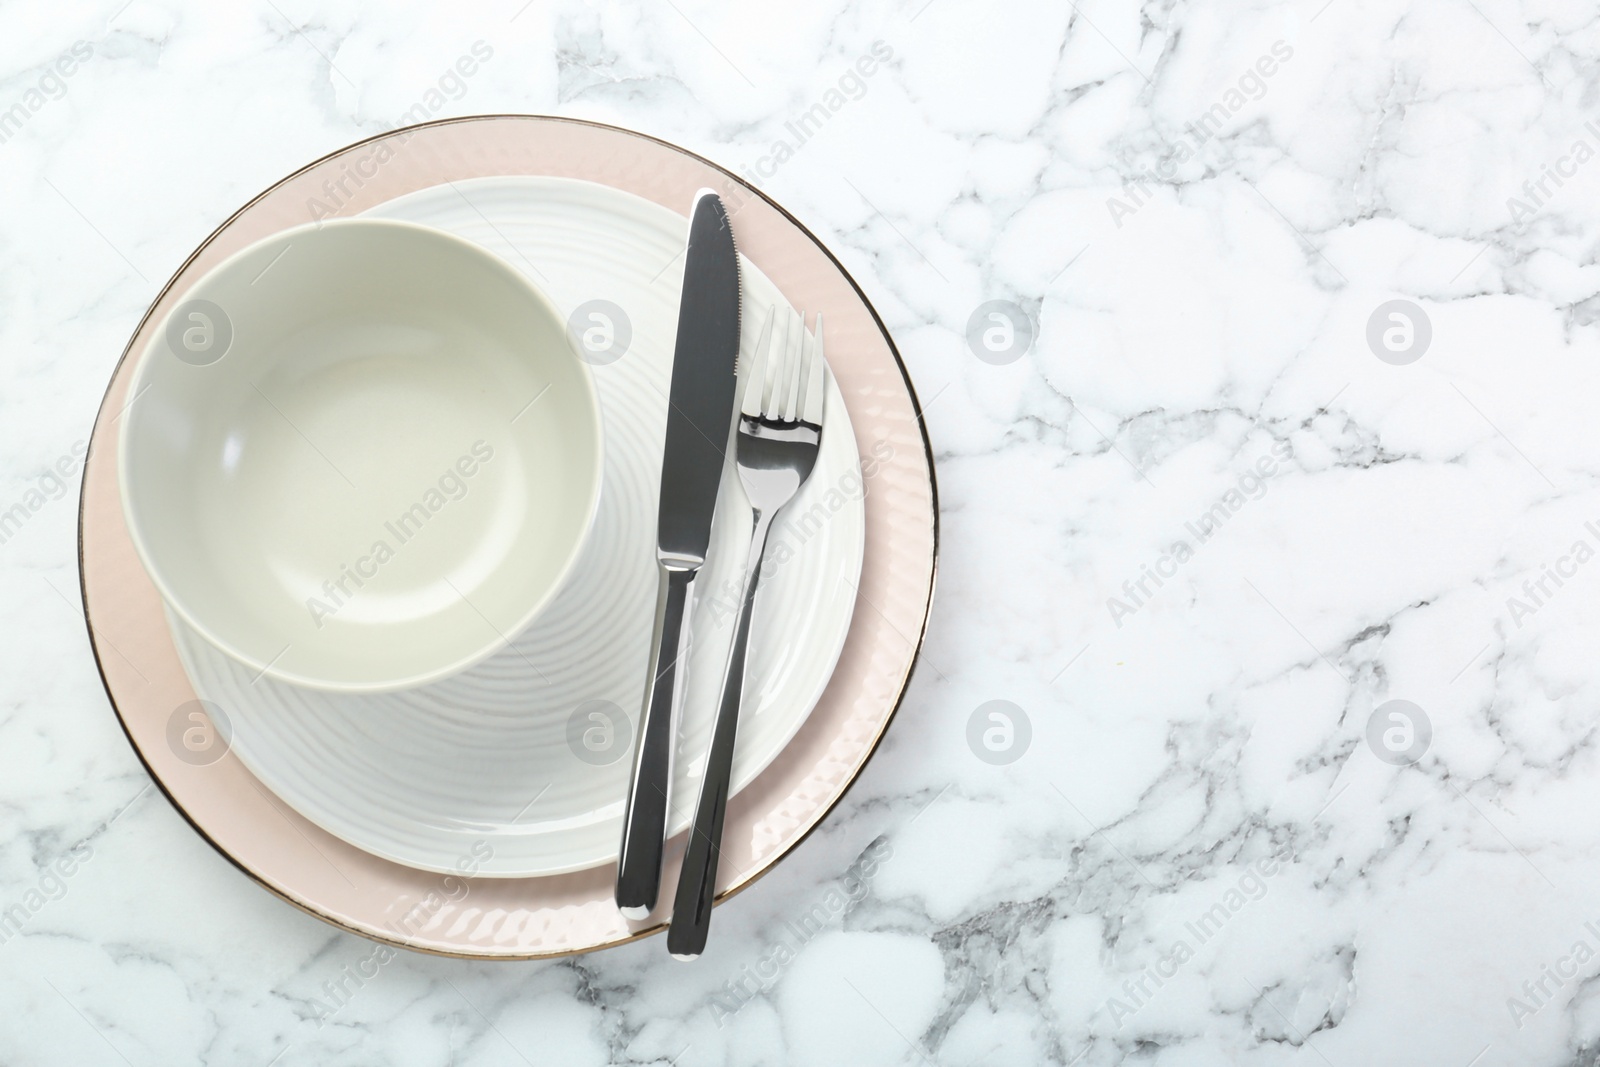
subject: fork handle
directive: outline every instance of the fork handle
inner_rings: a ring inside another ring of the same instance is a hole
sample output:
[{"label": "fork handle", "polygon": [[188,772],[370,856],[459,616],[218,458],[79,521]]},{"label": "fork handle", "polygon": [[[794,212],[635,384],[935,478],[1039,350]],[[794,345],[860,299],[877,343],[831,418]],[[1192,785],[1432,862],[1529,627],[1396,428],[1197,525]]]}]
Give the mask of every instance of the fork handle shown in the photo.
[{"label": "fork handle", "polygon": [[688,616],[698,565],[686,566],[662,559],[652,651],[629,790],[625,804],[615,892],[616,903],[626,919],[641,920],[655,907],[661,876],[673,772],[673,761],[686,677],[689,636]]},{"label": "fork handle", "polygon": [[740,709],[744,695],[745,669],[752,612],[772,516],[757,510],[735,634],[725,673],[705,772],[702,780],[694,818],[678,882],[668,937],[668,950],[677,959],[690,960],[699,956],[707,943]]}]

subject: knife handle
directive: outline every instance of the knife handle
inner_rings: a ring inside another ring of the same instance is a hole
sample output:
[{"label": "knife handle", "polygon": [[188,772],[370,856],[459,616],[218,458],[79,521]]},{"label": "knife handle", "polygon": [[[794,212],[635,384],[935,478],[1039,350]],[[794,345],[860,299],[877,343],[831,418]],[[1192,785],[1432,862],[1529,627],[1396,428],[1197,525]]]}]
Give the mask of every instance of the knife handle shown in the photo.
[{"label": "knife handle", "polygon": [[661,876],[676,744],[687,671],[687,655],[690,631],[688,615],[699,562],[690,565],[662,559],[651,658],[623,824],[614,900],[626,919],[644,919],[656,904]]}]

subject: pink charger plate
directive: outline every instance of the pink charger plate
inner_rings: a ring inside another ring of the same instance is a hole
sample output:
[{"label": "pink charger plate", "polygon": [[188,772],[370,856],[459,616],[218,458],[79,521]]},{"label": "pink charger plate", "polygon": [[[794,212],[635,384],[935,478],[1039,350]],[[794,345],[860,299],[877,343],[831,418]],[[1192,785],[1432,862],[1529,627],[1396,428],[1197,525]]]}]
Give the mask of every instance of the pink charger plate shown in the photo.
[{"label": "pink charger plate", "polygon": [[663,929],[681,847],[670,849],[660,912],[630,924],[612,904],[613,864],[567,875],[522,879],[466,878],[417,870],[380,859],[322,831],[270,792],[230,753],[204,766],[180,757],[168,727],[196,694],[180,662],[157,591],[138,560],[123,516],[116,470],[116,435],[135,361],[170,308],[215,264],[267,235],[320,218],[351,216],[396,197],[447,182],[501,175],[561,176],[603,183],[683,213],[701,187],[718,190],[731,211],[739,248],[774,282],[793,306],[826,313],[829,363],[849,408],[860,455],[883,459],[867,484],[865,556],[854,614],[842,656],[822,698],[791,744],[729,804],[717,899],[724,899],[768,872],[816,827],[857,779],[903,700],[923,638],[934,585],[938,540],[937,499],[931,452],[914,389],[888,333],[854,280],[811,233],[770,199],[731,173],[680,147],[617,127],[555,117],[504,115],[454,119],[397,130],[344,148],[292,174],[249,202],[200,245],[162,290],[124,350],[97,417],[84,473],[79,538],[83,598],[98,669],[123,729],[155,782],[201,835],[241,870],[278,896],[329,923],[373,939],[421,951],[473,958],[541,959],[621,944]]}]

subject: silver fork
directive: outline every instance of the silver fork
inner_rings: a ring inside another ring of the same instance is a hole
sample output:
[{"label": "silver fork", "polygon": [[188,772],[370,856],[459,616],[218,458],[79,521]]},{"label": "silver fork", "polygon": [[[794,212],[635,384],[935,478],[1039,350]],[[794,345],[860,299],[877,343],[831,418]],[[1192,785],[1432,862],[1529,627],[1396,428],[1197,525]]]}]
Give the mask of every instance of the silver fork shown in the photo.
[{"label": "silver fork", "polygon": [[812,472],[818,453],[824,412],[823,316],[817,314],[814,337],[806,332],[803,314],[787,310],[769,313],[745,385],[735,456],[738,474],[754,512],[752,536],[735,634],[726,670],[707,763],[677,887],[668,939],[668,950],[678,959],[694,959],[703,951],[708,935],[740,707],[746,695],[745,666],[751,619],[767,537],[777,513],[792,500]]}]

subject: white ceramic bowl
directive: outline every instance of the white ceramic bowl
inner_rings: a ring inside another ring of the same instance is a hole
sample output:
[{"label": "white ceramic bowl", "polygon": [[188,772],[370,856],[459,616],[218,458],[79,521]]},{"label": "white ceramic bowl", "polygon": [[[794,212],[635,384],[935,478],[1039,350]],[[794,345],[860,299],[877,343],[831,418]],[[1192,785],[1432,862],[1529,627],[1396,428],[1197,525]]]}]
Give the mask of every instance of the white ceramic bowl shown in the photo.
[{"label": "white ceramic bowl", "polygon": [[297,685],[342,692],[388,692],[445,678],[488,657],[531,621],[555,593],[575,561],[595,513],[601,482],[601,422],[590,370],[569,348],[563,317],[520,273],[475,244],[427,227],[390,220],[340,220],[276,234],[226,259],[185,295],[140,360],[121,427],[119,472],[125,512],[136,549],[170,608],[222,650],[262,673]]}]

